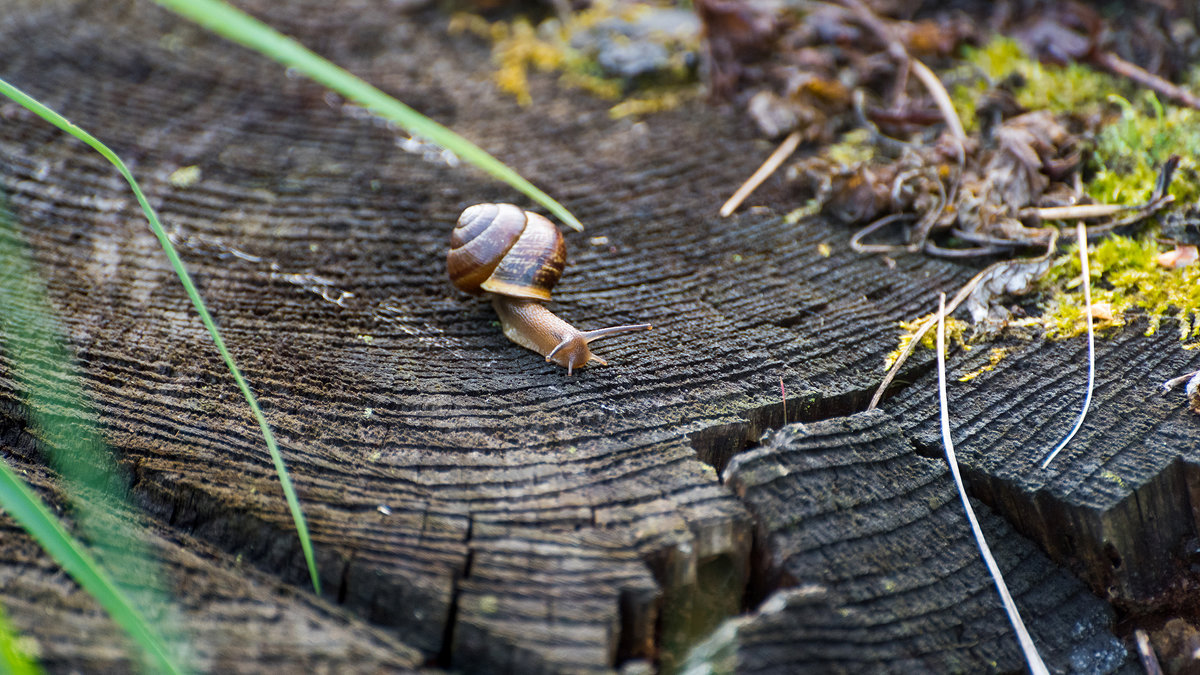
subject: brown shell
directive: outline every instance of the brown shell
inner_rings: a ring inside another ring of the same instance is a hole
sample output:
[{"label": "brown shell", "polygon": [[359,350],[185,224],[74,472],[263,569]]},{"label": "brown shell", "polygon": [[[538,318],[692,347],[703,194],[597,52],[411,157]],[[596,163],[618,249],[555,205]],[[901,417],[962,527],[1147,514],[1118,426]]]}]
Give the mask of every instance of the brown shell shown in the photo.
[{"label": "brown shell", "polygon": [[479,204],[466,208],[452,233],[446,268],[453,283],[462,290],[476,295],[485,291],[515,297],[549,301],[551,289],[561,276],[565,261],[565,243],[557,227],[545,217],[521,209],[511,204]]}]

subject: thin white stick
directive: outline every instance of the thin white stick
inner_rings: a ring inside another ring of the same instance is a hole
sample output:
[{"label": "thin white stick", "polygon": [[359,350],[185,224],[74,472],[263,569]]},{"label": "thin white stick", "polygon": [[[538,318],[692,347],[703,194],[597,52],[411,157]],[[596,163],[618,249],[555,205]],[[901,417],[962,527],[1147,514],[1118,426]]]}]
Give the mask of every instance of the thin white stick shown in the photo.
[{"label": "thin white stick", "polygon": [[949,423],[945,370],[945,332],[944,328],[945,294],[941,293],[938,317],[937,350],[941,431],[948,464],[983,559],[993,579],[1032,675],[1050,675],[1037,650],[1006,585],[979,525],[962,481],[952,442]]},{"label": "thin white stick", "polygon": [[1090,285],[1090,278],[1086,237],[1086,231],[1084,225],[1080,221],[1077,225],[1077,235],[1082,273],[1088,341],[1088,375],[1086,395],[1078,418],[1073,428],[1057,445],[1049,454],[1043,462],[1041,468],[1045,469],[1055,457],[1070,441],[1081,427],[1089,409],[1094,387],[1095,369],[1094,336],[1091,308]]},{"label": "thin white stick", "polygon": [[936,74],[918,59],[910,57],[909,67],[911,71],[924,85],[942,114],[953,137],[958,141],[960,149],[966,140],[966,135],[960,119],[944,86]]},{"label": "thin white stick", "polygon": [[735,193],[727,201],[721,208],[719,213],[723,217],[729,217],[756,188],[778,169],[778,168],[797,148],[801,138],[800,131],[793,131],[767,159]]},{"label": "thin white stick", "polygon": [[1145,631],[1139,628],[1135,632],[1135,638],[1140,658],[1147,675],[1163,675],[1163,671],[1148,637]]},{"label": "thin white stick", "polygon": [[1088,204],[1084,205],[1078,205],[1054,207],[1031,208],[1021,209],[1020,216],[1033,216],[1043,220],[1074,219],[1085,219],[1110,216],[1122,212],[1138,208],[1137,206],[1127,206],[1108,204]]}]

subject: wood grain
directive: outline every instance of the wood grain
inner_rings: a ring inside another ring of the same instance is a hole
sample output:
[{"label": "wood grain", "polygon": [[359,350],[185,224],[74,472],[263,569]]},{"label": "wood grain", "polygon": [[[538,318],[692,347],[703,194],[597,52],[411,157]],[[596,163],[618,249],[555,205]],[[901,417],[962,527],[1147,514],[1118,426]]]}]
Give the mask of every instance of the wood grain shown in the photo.
[{"label": "wood grain", "polygon": [[[924,388],[903,392],[888,403],[890,461],[860,473],[868,488],[919,475],[880,503],[860,494],[844,514],[865,537],[802,554],[797,531],[771,525],[761,497],[732,490],[718,476],[767,430],[784,422],[778,382],[784,378],[789,421],[840,418],[861,408],[880,378],[900,320],[931,311],[935,289],[954,289],[973,269],[912,256],[888,261],[850,253],[846,230],[820,220],[786,221],[794,196],[775,178],[733,219],[717,218],[718,206],[770,150],[733,110],[713,109],[700,99],[639,121],[610,119],[606,103],[561,88],[548,76],[533,79],[534,105],[524,109],[494,90],[487,47],[472,37],[447,35],[445,14],[388,3],[245,3],[245,8],[475,141],[565,203],[589,229],[568,237],[568,267],[555,295],[554,310],[580,328],[649,321],[656,329],[597,346],[609,364],[570,376],[503,338],[488,303],[453,290],[444,276],[445,240],[458,213],[471,202],[522,200],[476,171],[397,147],[403,135],[324,90],[145,3],[10,2],[0,17],[0,73],[113,146],[142,181],[276,431],[312,529],[326,597],[311,598],[292,525],[258,431],[122,181],[103,160],[12,104],[0,104],[0,187],[46,284],[51,305],[4,308],[16,317],[52,311],[59,319],[90,407],[72,419],[96,424],[126,477],[122,485],[161,538],[204,546],[213,564],[196,575],[251,568],[258,586],[238,586],[192,613],[231,622],[197,638],[210,654],[243,619],[232,608],[284,607],[277,590],[389,637],[362,647],[383,667],[441,666],[463,671],[574,672],[675,665],[725,618],[754,608],[801,569],[832,591],[816,603],[794,589],[779,596],[807,617],[781,626],[778,640],[837,623],[827,648],[861,655],[845,662],[815,651],[812,664],[881,663],[896,653],[857,646],[884,639],[921,662],[971,670],[1014,664],[1002,617],[959,526],[941,470],[925,456],[933,417]],[[1075,622],[1088,627],[1053,644],[1060,661],[1098,644],[1112,657],[1111,614],[996,518],[986,519],[1021,576],[1022,601],[1054,610],[1048,632]],[[1014,523],[1064,567],[1082,572],[1094,555],[1085,519],[1047,510],[1044,531]],[[49,596],[62,616],[96,612],[59,580],[0,594],[18,627],[41,641],[58,630],[19,610]],[[1140,429],[1168,428],[1159,457],[1180,453],[1195,426],[1179,402],[1139,408],[1133,389],[1100,397],[1122,401]],[[1176,491],[1198,477],[1130,461],[1117,475],[1163,481],[1164,508],[1176,514],[1195,500]],[[0,355],[4,438],[16,438],[28,426],[12,360]],[[832,469],[788,490],[792,520],[826,502]],[[2,444],[2,457],[43,472],[46,493],[57,499],[57,478],[42,459],[53,447]],[[921,603],[940,603],[928,617],[907,593],[873,593],[838,575],[854,569],[918,589]],[[999,464],[975,463],[968,472],[981,499],[1013,518],[989,480],[1009,480]],[[99,642],[80,639],[51,670],[123,658]],[[896,625],[837,618],[856,597]],[[1073,403],[1035,413],[1046,428],[1069,425]],[[289,663],[310,663],[319,648],[282,640]],[[938,547],[927,571],[911,532],[925,532]],[[172,186],[172,172],[194,165],[201,175],[193,186]],[[247,670],[283,658],[245,648]],[[1019,482],[1036,505],[1058,488]],[[1065,553],[1047,545],[1053,535],[1081,542]],[[1195,526],[1177,518],[1157,541]],[[938,637],[954,620],[968,639]],[[959,427],[972,429],[981,410],[961,413]],[[1188,361],[1173,356],[1153,367],[1155,374]],[[1161,558],[1136,560],[1151,575]]]}]

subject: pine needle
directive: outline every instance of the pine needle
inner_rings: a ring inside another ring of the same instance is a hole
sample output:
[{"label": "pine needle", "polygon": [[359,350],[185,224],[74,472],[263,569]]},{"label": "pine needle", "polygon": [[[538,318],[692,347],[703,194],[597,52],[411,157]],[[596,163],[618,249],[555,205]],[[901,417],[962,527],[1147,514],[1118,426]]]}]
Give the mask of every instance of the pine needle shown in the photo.
[{"label": "pine needle", "polygon": [[1084,306],[1087,327],[1088,347],[1088,377],[1085,398],[1078,418],[1075,424],[1068,434],[1059,442],[1042,463],[1041,468],[1045,469],[1056,456],[1071,440],[1081,427],[1089,409],[1094,388],[1095,370],[1095,358],[1093,321],[1091,308],[1090,279],[1085,225],[1081,222],[1076,225],[1085,305]]},{"label": "pine needle", "polygon": [[1163,675],[1163,671],[1148,637],[1145,631],[1139,628],[1135,632],[1135,639],[1140,659],[1147,675]]},{"label": "pine needle", "polygon": [[945,294],[941,293],[939,303],[937,341],[938,380],[941,429],[948,464],[983,559],[991,575],[1014,630],[1030,671],[1035,675],[1048,675],[1048,671],[1037,650],[1006,585],[979,525],[966,493],[957,462],[950,433],[945,372],[945,332],[944,327],[945,307]]},{"label": "pine needle", "polygon": [[[869,411],[876,408],[906,360],[920,343],[924,336],[936,324],[936,317],[931,317],[921,324],[897,357],[881,382],[866,410]],[[980,283],[1003,268],[1010,265],[1014,261],[1002,261],[993,264],[978,273],[960,288],[948,305],[947,313],[953,313],[968,297]],[[1052,235],[1042,256],[1024,260],[1025,264],[1049,259],[1057,249],[1058,234],[1056,230],[1052,230]]]},{"label": "pine needle", "polygon": [[954,107],[950,96],[945,87],[935,73],[919,60],[911,57],[909,64],[912,73],[921,81],[934,100],[946,123],[949,130],[959,145],[960,152],[966,141],[966,135],[960,119]]},{"label": "pine needle", "polygon": [[[907,345],[903,348],[881,382],[866,410],[869,411],[877,407],[892,382],[907,359],[921,342],[927,332],[933,328],[941,314],[936,317],[932,317],[923,322],[913,334]],[[951,301],[946,313],[952,313],[965,300],[981,281],[994,271],[1004,266],[1008,262],[999,262],[991,265],[978,273],[962,286]]]},{"label": "pine needle", "polygon": [[782,163],[795,152],[801,138],[799,131],[794,131],[786,137],[782,143],[736,192],[727,201],[720,209],[720,216],[729,217],[755,189],[779,168]]}]

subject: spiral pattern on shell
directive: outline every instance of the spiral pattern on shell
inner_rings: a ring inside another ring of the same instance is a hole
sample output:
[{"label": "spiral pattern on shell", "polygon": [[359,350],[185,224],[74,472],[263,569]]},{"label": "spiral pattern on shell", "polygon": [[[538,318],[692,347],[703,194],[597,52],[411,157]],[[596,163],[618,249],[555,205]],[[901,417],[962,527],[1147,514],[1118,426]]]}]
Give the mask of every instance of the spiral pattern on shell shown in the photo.
[{"label": "spiral pattern on shell", "polygon": [[478,204],[469,207],[462,213],[451,235],[450,248],[447,258],[447,269],[452,282],[460,289],[473,294],[488,292],[514,297],[546,301],[550,299],[550,292],[561,276],[565,263],[565,243],[557,227],[545,217],[510,204]]}]

